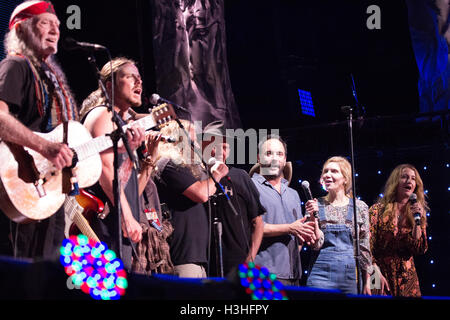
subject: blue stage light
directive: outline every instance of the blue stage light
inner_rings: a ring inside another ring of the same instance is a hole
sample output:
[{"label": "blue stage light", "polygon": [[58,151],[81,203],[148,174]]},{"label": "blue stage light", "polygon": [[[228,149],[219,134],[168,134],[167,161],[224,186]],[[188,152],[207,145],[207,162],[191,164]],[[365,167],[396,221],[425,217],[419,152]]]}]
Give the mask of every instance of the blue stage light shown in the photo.
[{"label": "blue stage light", "polygon": [[312,99],[311,92],[299,89],[298,90],[300,100],[301,110],[303,114],[315,117],[315,111]]}]

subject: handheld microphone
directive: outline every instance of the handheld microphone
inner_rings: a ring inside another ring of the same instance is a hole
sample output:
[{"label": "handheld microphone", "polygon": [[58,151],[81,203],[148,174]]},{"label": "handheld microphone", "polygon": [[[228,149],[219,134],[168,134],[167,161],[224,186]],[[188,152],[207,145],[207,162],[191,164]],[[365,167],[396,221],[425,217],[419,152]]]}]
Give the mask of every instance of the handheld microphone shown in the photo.
[{"label": "handheld microphone", "polygon": [[216,158],[212,157],[207,161],[208,168],[209,166],[210,170],[218,161]]},{"label": "handheld microphone", "polygon": [[[220,182],[221,181],[216,181],[218,185],[229,202],[231,200],[230,197],[223,186]],[[215,165],[218,160],[216,158],[212,157],[208,160],[207,164],[209,168],[208,170],[209,170]],[[222,178],[224,178],[230,182],[231,182],[231,180],[229,176],[227,175]],[[236,216],[237,214],[237,213],[234,208],[232,208]],[[215,180],[214,177],[213,180]],[[212,178],[212,173],[211,176]]]},{"label": "handheld microphone", "polygon": [[[161,141],[169,143],[174,143],[178,141],[174,138],[175,137],[170,136],[162,135],[160,137]],[[147,134],[146,135],[147,137]]]},{"label": "handheld microphone", "polygon": [[[217,161],[217,159],[213,157],[212,157],[208,160],[207,164],[209,168],[210,168],[215,165],[215,164]],[[227,175],[222,178],[224,178],[230,182],[231,182],[231,178]]]},{"label": "handheld microphone", "polygon": [[[413,212],[414,220],[417,226],[421,225],[420,224],[421,216],[420,217],[420,212]],[[413,206],[416,202],[417,204],[417,195],[414,193],[412,193],[409,198],[409,201]]]},{"label": "handheld microphone", "polygon": [[169,143],[174,143],[178,141],[174,138],[170,136],[161,135],[161,141]]},{"label": "handheld microphone", "polygon": [[[301,184],[307,198],[307,200],[313,200],[312,194],[310,190],[310,186],[309,182],[305,180],[304,182],[303,180]],[[316,212],[314,212],[314,217],[318,218],[318,213]],[[311,216],[307,213],[306,212],[305,217],[309,218]]]},{"label": "handheld microphone", "polygon": [[[146,149],[146,145],[144,141],[137,149],[137,153],[140,159],[145,159]],[[161,135],[161,141],[169,143],[174,143],[178,141],[174,138],[170,136]]]},{"label": "handheld microphone", "polygon": [[214,166],[217,161],[214,157],[211,157],[208,161],[207,163],[209,167],[210,167]]},{"label": "handheld microphone", "polygon": [[152,94],[149,100],[151,104],[156,105],[163,103],[166,103],[176,107],[179,109],[189,113],[189,111],[185,108],[173,102],[159,96],[159,95],[155,93],[153,94]]},{"label": "handheld microphone", "polygon": [[70,51],[70,50],[74,50],[79,49],[89,51],[99,51],[106,50],[108,49],[104,46],[97,44],[90,43],[84,42],[79,42],[75,40],[72,38],[68,37],[67,39],[66,37],[63,43],[63,48]]}]

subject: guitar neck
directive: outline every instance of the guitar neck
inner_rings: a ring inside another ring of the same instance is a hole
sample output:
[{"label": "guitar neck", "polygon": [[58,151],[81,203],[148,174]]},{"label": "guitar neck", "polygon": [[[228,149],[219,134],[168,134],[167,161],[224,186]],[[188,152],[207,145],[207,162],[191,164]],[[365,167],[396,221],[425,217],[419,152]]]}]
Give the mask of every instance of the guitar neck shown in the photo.
[{"label": "guitar neck", "polygon": [[84,208],[79,205],[77,201],[74,197],[66,197],[65,203],[68,208],[68,215],[72,218],[75,225],[79,228],[81,232],[89,238],[94,240],[100,242],[98,237],[93,230],[86,219],[83,215]]},{"label": "guitar neck", "polygon": [[99,238],[97,236],[93,230],[90,226],[88,222],[84,217],[81,212],[76,212],[74,216],[74,222],[81,232],[89,238],[95,240],[96,242],[100,242]]},{"label": "guitar neck", "polygon": [[[110,136],[106,135],[104,136],[100,136],[93,139],[88,142],[73,148],[78,156],[78,160],[81,161],[91,156],[99,153],[112,147],[113,146],[113,142]],[[142,128],[145,130],[151,129],[157,125],[153,115],[149,115],[133,122],[122,127],[124,131],[131,127],[135,128],[138,127]]]}]

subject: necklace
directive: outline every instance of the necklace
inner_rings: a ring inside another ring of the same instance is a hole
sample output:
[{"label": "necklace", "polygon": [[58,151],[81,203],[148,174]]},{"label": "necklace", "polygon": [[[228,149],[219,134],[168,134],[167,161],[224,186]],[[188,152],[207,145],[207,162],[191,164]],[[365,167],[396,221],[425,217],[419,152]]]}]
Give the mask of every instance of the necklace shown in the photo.
[{"label": "necklace", "polygon": [[404,216],[404,211],[405,207],[403,205],[401,209],[398,203],[396,204],[397,216],[397,225],[400,225],[401,218]]},{"label": "necklace", "polygon": [[334,200],[334,204],[329,201],[327,201],[329,205],[330,205],[334,208],[347,206],[349,204],[349,200],[348,198],[346,199],[339,201],[341,202],[335,201]]}]

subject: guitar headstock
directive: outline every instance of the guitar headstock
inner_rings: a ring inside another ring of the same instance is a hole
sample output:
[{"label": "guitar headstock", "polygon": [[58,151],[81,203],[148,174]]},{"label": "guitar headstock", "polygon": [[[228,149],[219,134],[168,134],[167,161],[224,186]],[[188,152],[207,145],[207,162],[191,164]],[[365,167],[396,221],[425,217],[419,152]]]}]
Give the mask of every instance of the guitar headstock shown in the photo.
[{"label": "guitar headstock", "polygon": [[163,126],[170,121],[175,119],[178,117],[177,116],[171,104],[164,103],[153,108],[152,110],[152,114],[155,121],[159,127]]}]

